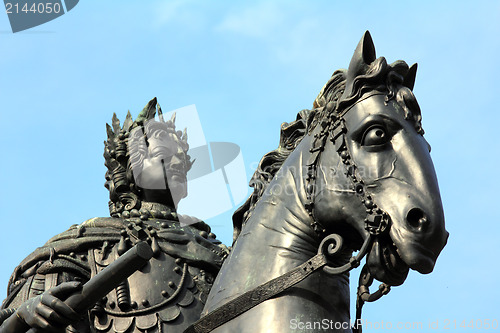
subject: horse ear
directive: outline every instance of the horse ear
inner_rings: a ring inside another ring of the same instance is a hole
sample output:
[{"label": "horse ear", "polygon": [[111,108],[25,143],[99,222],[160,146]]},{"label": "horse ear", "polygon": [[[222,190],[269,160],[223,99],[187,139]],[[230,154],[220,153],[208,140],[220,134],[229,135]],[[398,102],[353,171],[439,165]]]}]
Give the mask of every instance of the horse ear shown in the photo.
[{"label": "horse ear", "polygon": [[373,62],[376,58],[376,53],[375,48],[370,32],[367,30],[358,44],[355,54],[358,52],[361,52],[361,55],[365,64],[369,64]]},{"label": "horse ear", "polygon": [[371,36],[369,32],[370,31],[366,31],[357,46],[350,62],[348,72],[356,75],[363,74],[364,71],[366,71],[366,66],[372,63],[376,58],[376,53],[374,44]]},{"label": "horse ear", "polygon": [[403,85],[407,87],[411,90],[413,90],[415,82],[417,70],[418,65],[415,62],[409,69],[407,74],[404,79]]},{"label": "horse ear", "polygon": [[355,50],[352,58],[349,65],[346,77],[346,86],[345,91],[343,97],[348,97],[351,93],[353,81],[357,76],[362,75],[367,73],[368,67],[372,62],[376,60],[376,53],[374,44],[371,36],[369,32],[370,31],[366,31],[357,46]]}]

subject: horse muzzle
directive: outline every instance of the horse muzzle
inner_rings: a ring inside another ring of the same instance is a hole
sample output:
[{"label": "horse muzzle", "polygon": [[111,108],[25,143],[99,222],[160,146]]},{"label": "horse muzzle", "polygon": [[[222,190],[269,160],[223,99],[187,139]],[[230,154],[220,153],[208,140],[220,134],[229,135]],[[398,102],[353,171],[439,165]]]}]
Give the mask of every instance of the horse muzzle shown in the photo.
[{"label": "horse muzzle", "polygon": [[390,237],[397,249],[397,253],[401,258],[410,268],[423,274],[427,274],[433,271],[436,260],[444,246],[446,245],[449,234],[444,227],[444,215],[441,209],[430,216],[423,210],[416,207],[407,210],[404,220],[399,223],[396,222],[391,228],[390,233]]},{"label": "horse muzzle", "polygon": [[[401,285],[405,280],[410,268],[423,274],[427,274],[433,271],[438,256],[446,244],[449,233],[444,229],[444,215],[441,209],[435,211],[433,215],[426,214],[422,209],[415,207],[406,210],[406,214],[400,214],[405,218],[395,219],[391,219],[389,232],[376,236],[367,259],[367,264],[372,275],[378,280],[393,286]],[[396,214],[388,214],[393,216]]]}]

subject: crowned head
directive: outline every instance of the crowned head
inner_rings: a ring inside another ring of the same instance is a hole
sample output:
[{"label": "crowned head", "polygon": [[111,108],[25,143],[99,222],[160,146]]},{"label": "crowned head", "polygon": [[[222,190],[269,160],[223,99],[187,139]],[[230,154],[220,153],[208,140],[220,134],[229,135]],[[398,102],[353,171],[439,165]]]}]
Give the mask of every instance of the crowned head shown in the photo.
[{"label": "crowned head", "polygon": [[187,195],[187,171],[193,166],[189,156],[186,130],[182,132],[175,129],[175,113],[170,120],[165,121],[160,107],[155,98],[146,105],[134,122],[129,111],[122,127],[116,115],[113,115],[112,126],[107,125],[108,140],[104,142],[105,146],[104,156],[107,169],[105,186],[110,192],[110,200],[109,204],[111,217],[120,217],[125,212],[129,212],[135,209],[150,208],[155,205],[163,210],[175,211],[179,201]]}]

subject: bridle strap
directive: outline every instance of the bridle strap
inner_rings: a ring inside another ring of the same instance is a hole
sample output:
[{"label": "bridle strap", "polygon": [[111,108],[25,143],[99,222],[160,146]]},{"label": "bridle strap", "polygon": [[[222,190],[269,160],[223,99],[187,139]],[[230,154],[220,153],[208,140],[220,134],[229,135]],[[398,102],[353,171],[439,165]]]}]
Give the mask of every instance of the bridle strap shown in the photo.
[{"label": "bridle strap", "polygon": [[267,282],[241,295],[206,315],[185,330],[184,333],[207,333],[256,306],[257,305],[282,292],[298,283],[320,268],[326,265],[327,261],[325,255],[318,254],[309,260],[293,270]]},{"label": "bridle strap", "polygon": [[[308,169],[307,173],[305,190],[307,197],[306,209],[313,220],[312,226],[317,233],[321,234],[326,232],[325,228],[317,221],[314,212],[314,201],[316,188],[317,166],[329,137],[335,148],[335,151],[339,154],[341,161],[346,171],[346,175],[352,184],[352,188],[355,194],[366,208],[365,229],[369,233],[369,238],[374,237],[387,231],[390,227],[391,222],[388,214],[377,206],[372,195],[366,191],[366,187],[362,178],[358,173],[356,164],[352,159],[347,142],[345,137],[347,132],[344,119],[345,114],[358,103],[376,95],[383,95],[386,93],[374,92],[376,93],[367,94],[348,107],[334,115],[329,115],[327,119],[323,119],[320,124],[321,127],[320,132],[314,135],[307,165]],[[361,319],[362,308],[365,302],[372,302],[387,294],[390,290],[390,286],[384,283],[380,285],[378,290],[371,295],[369,291],[369,286],[374,282],[365,263],[360,276],[356,301],[356,324],[353,328],[353,333],[362,333],[362,327],[358,327],[358,320]],[[327,266],[323,269],[327,270]]]},{"label": "bridle strap", "polygon": [[372,195],[366,191],[365,183],[360,175],[356,164],[352,159],[346,139],[347,129],[344,118],[345,114],[352,108],[359,103],[374,96],[386,94],[379,92],[374,92],[364,95],[351,105],[342,110],[336,112],[330,111],[327,116],[323,114],[318,125],[319,131],[313,135],[310,150],[309,148],[310,155],[306,163],[307,168],[307,172],[305,180],[305,186],[306,200],[305,207],[313,221],[311,225],[318,235],[324,235],[326,230],[317,219],[314,212],[314,205],[316,190],[317,167],[319,163],[322,153],[325,149],[327,142],[331,141],[335,150],[338,154],[346,172],[345,174],[352,184],[352,189],[366,208],[365,228],[369,234],[376,235],[380,234],[386,231],[390,225],[389,215],[377,206]]},{"label": "bridle strap", "polygon": [[187,328],[183,333],[207,333],[235,318],[254,307],[271,298],[281,293],[307,278],[310,275],[321,268],[328,274],[337,275],[347,272],[358,266],[363,257],[365,256],[372,243],[372,236],[367,237],[361,249],[356,257],[352,257],[348,263],[340,267],[332,267],[328,266],[329,260],[341,251],[342,245],[342,239],[340,235],[332,234],[323,239],[319,247],[318,254],[313,257],[294,269],[255,288],[246,292],[211,312]]}]

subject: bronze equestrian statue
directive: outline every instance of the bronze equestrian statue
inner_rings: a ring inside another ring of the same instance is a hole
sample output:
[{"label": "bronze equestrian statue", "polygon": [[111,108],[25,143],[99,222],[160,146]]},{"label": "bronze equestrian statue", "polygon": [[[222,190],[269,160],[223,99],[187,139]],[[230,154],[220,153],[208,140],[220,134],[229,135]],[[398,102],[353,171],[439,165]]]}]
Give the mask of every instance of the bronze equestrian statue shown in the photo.
[{"label": "bronze equestrian statue", "polygon": [[[179,200],[187,195],[187,173],[192,164],[188,155],[187,134],[175,130],[175,116],[166,122],[157,103],[153,98],[134,121],[129,112],[122,127],[115,114],[111,126],[107,125],[108,138],[105,142],[106,187],[110,194],[109,208],[111,217],[90,219],[54,237],[27,257],[15,270],[9,282],[8,295],[2,306],[2,324],[0,332],[25,332],[32,327],[41,332],[63,332],[65,325],[68,332],[181,332],[199,317],[214,279],[227,253],[227,249],[216,240],[208,225],[203,222],[183,216],[180,223],[175,208]],[[117,286],[108,295],[104,294],[86,313],[76,313],[61,300],[81,289],[81,284],[88,281],[119,258],[130,248],[141,241],[146,241],[152,249],[153,257],[144,267],[123,281],[114,281]],[[153,119],[158,112],[159,122]]]},{"label": "bronze equestrian statue", "polygon": [[[355,318],[360,319],[363,304],[378,299],[393,287],[403,284],[410,269],[426,274],[431,272],[448,238],[437,180],[430,154],[430,147],[423,135],[420,108],[412,91],[416,73],[416,64],[410,67],[403,60],[388,64],[384,57],[377,58],[370,34],[366,32],[357,47],[348,69],[335,71],[314,102],[313,109],[300,111],[295,121],[282,124],[279,148],[264,155],[250,183],[254,190],[250,197],[233,215],[234,237],[232,251],[219,268],[228,251],[210,236],[207,226],[200,221],[186,228],[179,225],[178,218],[171,208],[184,193],[183,181],[171,183],[175,193],[159,192],[165,182],[158,167],[151,167],[148,159],[156,150],[144,143],[125,148],[136,135],[130,132],[134,126],[143,127],[147,137],[162,137],[148,134],[146,119],[151,119],[152,108],[149,104],[133,124],[129,115],[121,130],[116,120],[109,129],[105,155],[108,172],[106,177],[110,195],[111,218],[90,220],[54,238],[28,258],[17,268],[9,284],[9,295],[3,306],[4,324],[19,328],[7,332],[24,332],[30,327],[44,327],[43,317],[50,329],[68,324],[67,332],[148,332],[183,331],[187,333],[218,332],[362,332],[358,320],[352,321],[349,312],[349,271],[359,266],[366,256],[359,280]],[[101,278],[98,271],[109,264],[121,260],[120,255],[138,240],[147,241],[156,255],[147,266],[126,279],[81,318],[62,301],[71,293],[78,293],[80,286],[71,281]],[[369,288],[375,279],[382,282],[378,290],[370,294]],[[201,309],[208,291],[208,297],[202,313]],[[299,323],[313,324],[301,329]]]}]

